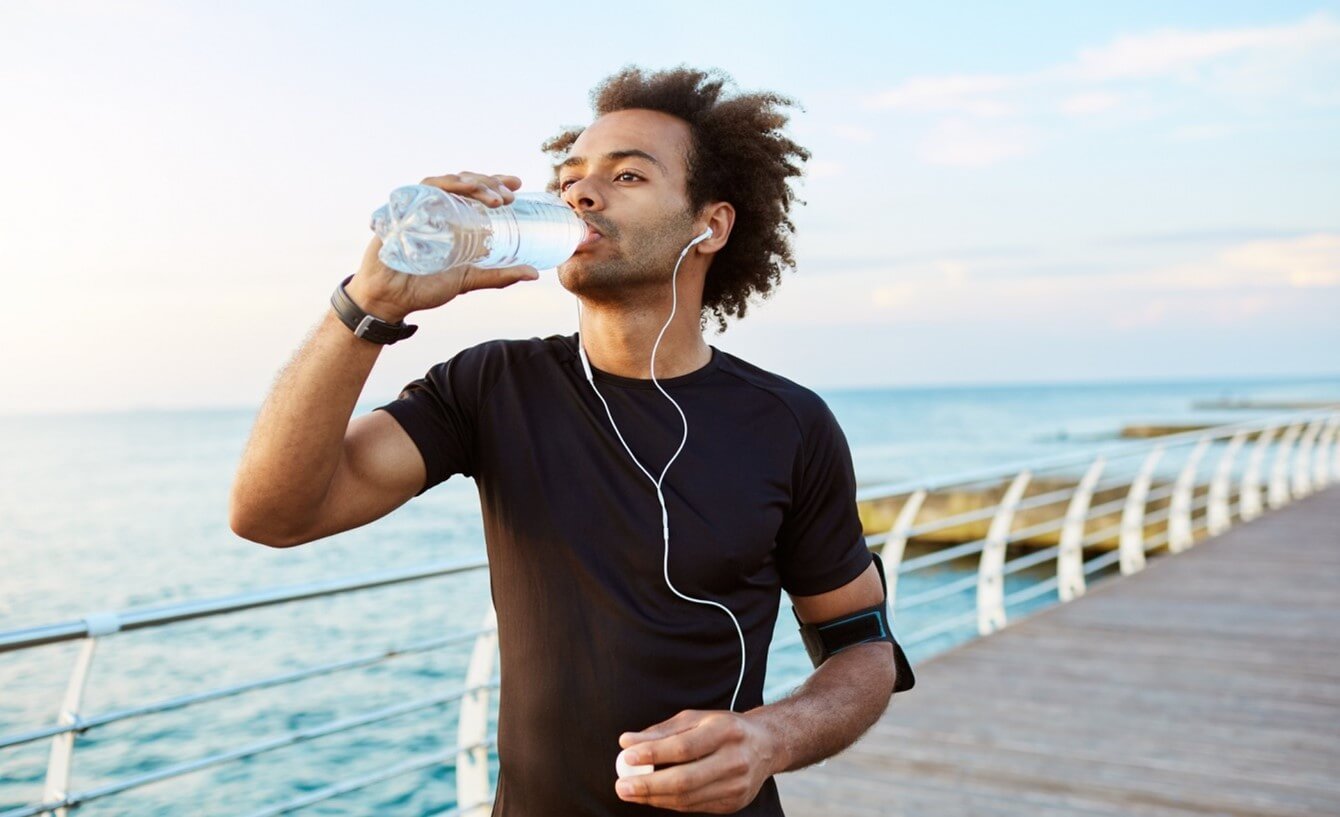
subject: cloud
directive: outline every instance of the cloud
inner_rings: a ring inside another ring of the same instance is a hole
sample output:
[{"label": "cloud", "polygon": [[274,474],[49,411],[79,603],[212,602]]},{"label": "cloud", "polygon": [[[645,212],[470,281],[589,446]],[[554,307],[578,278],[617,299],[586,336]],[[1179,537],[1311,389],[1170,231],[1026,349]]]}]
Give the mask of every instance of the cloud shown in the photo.
[{"label": "cloud", "polygon": [[1208,141],[1225,137],[1241,130],[1239,126],[1223,123],[1206,123],[1176,126],[1168,135],[1169,141],[1182,142],[1189,142]]},{"label": "cloud", "polygon": [[1284,241],[1256,241],[1226,250],[1221,256],[1222,262],[1231,268],[1272,280],[1280,281],[1297,288],[1328,287],[1340,286],[1340,235],[1321,233]]},{"label": "cloud", "polygon": [[1231,328],[1287,305],[1286,301],[1273,292],[1244,294],[1236,293],[1159,296],[1147,301],[1133,303],[1130,308],[1113,310],[1108,314],[1107,326],[1120,330],[1146,330],[1154,327],[1188,322],[1188,318],[1197,319],[1203,324],[1214,327]]},{"label": "cloud", "polygon": [[1019,77],[1006,75],[950,75],[912,78],[891,90],[869,97],[866,106],[877,109],[886,108],[923,112],[949,112],[991,117],[1013,113],[1013,106],[995,97],[1004,92],[1014,90],[1024,82]]},{"label": "cloud", "polygon": [[896,309],[906,307],[915,303],[919,294],[916,286],[908,282],[897,282],[874,288],[870,293],[870,301],[877,309]]},{"label": "cloud", "polygon": [[1292,239],[1307,235],[1310,231],[1303,230],[1253,227],[1239,227],[1224,229],[1193,229],[1119,235],[1099,241],[1100,246],[1131,247],[1172,245],[1241,243],[1249,240],[1270,239]]},{"label": "cloud", "polygon": [[960,167],[980,167],[994,164],[1008,158],[1030,154],[1040,145],[1036,129],[1023,125],[991,124],[962,119],[948,119],[937,124],[920,141],[916,148],[917,156],[926,164]]},{"label": "cloud", "polygon": [[945,259],[937,262],[938,269],[947,285],[954,288],[961,287],[967,282],[969,266],[961,261],[950,259]]},{"label": "cloud", "polygon": [[[918,75],[863,100],[866,108],[939,117],[929,127],[928,144],[918,154],[926,164],[985,167],[1028,154],[1041,143],[1041,134],[1062,126],[1051,119],[1058,111],[1072,120],[1121,111],[1128,118],[1161,115],[1163,110],[1184,113],[1185,103],[1163,109],[1151,103],[1152,93],[1173,83],[1249,105],[1276,98],[1315,107],[1340,107],[1340,86],[1317,78],[1331,75],[1340,59],[1340,22],[1322,11],[1298,21],[1264,26],[1202,30],[1168,28],[1117,37],[1103,45],[1080,49],[1072,58],[1026,73]],[[1193,125],[1178,129],[1169,137],[1176,141],[1192,141],[1228,135],[1228,126]],[[973,129],[964,123],[970,120],[989,120],[994,127]]]},{"label": "cloud", "polygon": [[845,165],[837,161],[818,159],[812,159],[806,164],[805,179],[822,179],[839,177],[845,173]]},{"label": "cloud", "polygon": [[891,252],[861,255],[813,255],[807,254],[802,260],[802,266],[807,269],[822,270],[826,273],[857,270],[906,268],[921,264],[933,265],[945,260],[951,251],[953,260],[971,260],[978,269],[986,265],[995,265],[1005,263],[1032,262],[1042,254],[1039,247],[1027,245],[981,245],[975,246],[956,247],[952,250],[935,250],[920,252]]},{"label": "cloud", "polygon": [[1062,101],[1060,105],[1060,111],[1072,116],[1085,116],[1104,112],[1117,107],[1121,102],[1121,97],[1116,94],[1098,91],[1093,91],[1073,95]]},{"label": "cloud", "polygon": [[845,141],[861,144],[867,144],[873,142],[876,136],[875,132],[868,128],[860,126],[840,123],[830,126],[830,131]]},{"label": "cloud", "polygon": [[[1340,233],[1316,233],[1297,237],[1243,241],[1182,263],[1137,265],[1105,272],[1060,274],[1037,271],[1037,260],[1018,259],[1005,271],[997,259],[974,260],[957,254],[866,267],[817,277],[798,276],[787,281],[761,310],[768,321],[795,326],[832,325],[927,325],[995,327],[1064,323],[1071,326],[1100,325],[1131,332],[1163,324],[1226,328],[1251,319],[1281,320],[1281,316],[1311,308],[1327,299],[1340,303]],[[1094,248],[1085,246],[1077,251],[1080,259]]]},{"label": "cloud", "polygon": [[1293,238],[1250,241],[1225,248],[1199,260],[1158,266],[1137,270],[1078,277],[1073,281],[1058,284],[1063,287],[1097,288],[1107,292],[1125,291],[1150,293],[1169,292],[1239,292],[1340,287],[1340,234],[1317,233]]},{"label": "cloud", "polygon": [[1141,34],[1121,36],[1104,46],[1081,50],[1074,61],[1054,69],[1056,78],[1086,82],[1173,77],[1185,77],[1208,63],[1235,55],[1265,52],[1283,55],[1322,50],[1340,46],[1340,24],[1324,13],[1317,13],[1299,22],[1270,26],[1202,31],[1163,29]]},{"label": "cloud", "polygon": [[1223,296],[1213,298],[1204,305],[1207,315],[1212,323],[1228,327],[1235,326],[1248,319],[1265,314],[1283,305],[1282,299],[1276,293],[1254,293],[1256,294]]},{"label": "cloud", "polygon": [[1169,300],[1165,298],[1158,298],[1139,305],[1135,309],[1121,310],[1115,310],[1109,314],[1108,325],[1114,328],[1126,330],[1154,326],[1163,323],[1169,313]]}]

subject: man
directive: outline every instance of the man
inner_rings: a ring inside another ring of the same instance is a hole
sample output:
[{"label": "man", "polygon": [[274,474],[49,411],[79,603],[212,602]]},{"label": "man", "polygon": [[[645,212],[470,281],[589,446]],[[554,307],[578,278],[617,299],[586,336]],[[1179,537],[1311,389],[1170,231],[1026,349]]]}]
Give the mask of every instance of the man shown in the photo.
[{"label": "man", "polygon": [[[809,153],[781,134],[788,100],[768,93],[723,98],[721,76],[683,68],[648,75],[628,67],[593,92],[596,119],[587,129],[559,134],[544,147],[559,160],[551,185],[590,227],[588,235],[557,275],[580,302],[579,331],[572,336],[492,341],[463,350],[406,387],[397,400],[350,422],[351,411],[382,346],[354,334],[332,310],[285,370],[260,413],[234,485],[231,512],[235,532],[276,548],[301,544],[375,520],[455,473],[474,477],[480,494],[501,654],[497,815],[631,815],[657,811],[782,815],[773,775],[817,762],[847,747],[881,715],[895,686],[895,643],[862,637],[826,659],[796,694],[762,707],[765,661],[783,588],[803,622],[822,623],[883,606],[884,588],[861,533],[849,447],[832,414],[815,393],[707,345],[701,336],[707,317],[743,317],[751,294],[767,295],[791,261],[788,182]],[[406,334],[403,318],[476,289],[505,287],[538,277],[535,269],[455,269],[428,276],[406,276],[381,265],[375,238],[345,291],[354,311],[390,323],[387,339]],[[517,177],[459,173],[422,182],[499,207],[513,200]],[[615,779],[615,760],[654,770]]]}]

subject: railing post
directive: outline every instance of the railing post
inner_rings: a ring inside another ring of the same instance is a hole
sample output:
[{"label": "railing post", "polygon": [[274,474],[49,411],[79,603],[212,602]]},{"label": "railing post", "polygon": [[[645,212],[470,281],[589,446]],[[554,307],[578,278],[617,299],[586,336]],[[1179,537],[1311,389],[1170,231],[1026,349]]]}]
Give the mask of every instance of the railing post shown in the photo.
[{"label": "railing post", "polygon": [[1334,449],[1332,455],[1332,460],[1330,468],[1332,474],[1335,474],[1338,479],[1340,479],[1340,432],[1335,435]]},{"label": "railing post", "polygon": [[1268,492],[1268,506],[1273,510],[1287,505],[1290,500],[1288,477],[1288,466],[1291,449],[1301,430],[1301,424],[1295,423],[1287,427],[1278,445],[1273,462]]},{"label": "railing post", "polygon": [[1331,438],[1331,444],[1333,451],[1333,456],[1329,452],[1322,456],[1332,457],[1328,466],[1328,481],[1335,481],[1340,480],[1340,414],[1336,414],[1333,418],[1335,421],[1335,426]]},{"label": "railing post", "polygon": [[[482,624],[485,631],[476,638],[465,680],[465,687],[482,687],[465,695],[461,701],[458,732],[459,745],[463,747],[486,741],[488,734],[490,691],[487,687],[492,677],[497,641],[495,610],[490,602]],[[457,801],[463,809],[462,817],[481,817],[488,812],[484,807],[493,797],[489,776],[487,745],[458,752],[456,769]]]},{"label": "railing post", "polygon": [[1200,439],[1192,450],[1175,482],[1170,504],[1170,513],[1168,525],[1168,545],[1170,553],[1179,553],[1194,544],[1191,507],[1196,475],[1199,463],[1210,443],[1209,436]]},{"label": "railing post", "polygon": [[1260,515],[1263,511],[1260,476],[1266,453],[1278,429],[1271,424],[1262,429],[1254,446],[1242,479],[1239,513],[1242,522],[1251,521]]},{"label": "railing post", "polygon": [[[43,803],[62,801],[67,797],[77,732],[69,731],[53,736],[42,798]],[[70,676],[57,721],[58,726],[72,726],[79,722],[83,695],[97,643],[97,636],[91,635],[80,642],[80,649]],[[67,817],[69,810],[63,807],[52,812],[55,817]],[[119,626],[109,631],[114,632]]]},{"label": "railing post", "polygon": [[1067,509],[1060,537],[1057,562],[1058,580],[1058,597],[1064,603],[1084,594],[1086,587],[1083,565],[1082,539],[1093,492],[1105,463],[1104,458],[1100,455],[1092,463],[1080,481]]},{"label": "railing post", "polygon": [[1014,513],[1031,477],[1030,471],[1024,470],[1016,476],[1005,493],[992,520],[984,544],[980,562],[977,591],[979,635],[987,635],[1005,626],[1006,616],[1004,605],[1004,575],[1003,571],[1008,537],[1012,526]]},{"label": "railing post", "polygon": [[1330,481],[1330,447],[1340,426],[1340,415],[1331,415],[1327,419],[1323,430],[1318,440],[1314,456],[1313,482],[1318,490],[1327,487]]},{"label": "railing post", "polygon": [[1159,443],[1150,451],[1130,487],[1123,509],[1119,542],[1120,570],[1124,576],[1140,571],[1145,567],[1144,526],[1145,505],[1154,469],[1163,453],[1163,446]]},{"label": "railing post", "polygon": [[887,601],[888,613],[892,615],[896,598],[899,567],[903,558],[909,531],[927,496],[926,489],[919,489],[907,497],[880,551],[884,566],[887,585]]},{"label": "railing post", "polygon": [[1232,437],[1220,458],[1210,485],[1207,512],[1207,533],[1212,537],[1229,529],[1232,523],[1229,499],[1232,467],[1236,457],[1246,440],[1247,430],[1239,430]]},{"label": "railing post", "polygon": [[1312,453],[1314,444],[1322,426],[1323,419],[1319,417],[1307,425],[1299,441],[1298,450],[1293,463],[1292,488],[1291,494],[1293,498],[1298,499],[1310,495],[1313,491],[1311,476]]}]

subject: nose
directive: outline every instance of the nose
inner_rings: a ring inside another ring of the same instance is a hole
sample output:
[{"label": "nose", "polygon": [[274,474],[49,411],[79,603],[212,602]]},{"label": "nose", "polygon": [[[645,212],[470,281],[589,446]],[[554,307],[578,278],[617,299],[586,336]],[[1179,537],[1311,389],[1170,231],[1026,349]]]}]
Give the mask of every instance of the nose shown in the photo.
[{"label": "nose", "polygon": [[562,198],[570,207],[579,212],[603,209],[603,197],[596,184],[587,177],[572,182],[562,194]]}]

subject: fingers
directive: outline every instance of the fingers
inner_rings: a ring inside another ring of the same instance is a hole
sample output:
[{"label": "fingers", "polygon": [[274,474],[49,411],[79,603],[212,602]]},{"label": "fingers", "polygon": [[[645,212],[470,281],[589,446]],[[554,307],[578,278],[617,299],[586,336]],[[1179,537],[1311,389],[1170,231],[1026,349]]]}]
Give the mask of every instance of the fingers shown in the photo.
[{"label": "fingers", "polygon": [[[725,713],[700,713],[688,711],[637,735],[649,735],[650,739],[631,742],[623,756],[633,765],[647,765],[662,766],[671,763],[686,763],[713,753],[729,743],[737,743],[746,737],[744,727],[739,719]],[[663,737],[650,737],[650,735],[663,735]]]},{"label": "fingers", "polygon": [[470,172],[424,178],[420,183],[437,187],[445,191],[476,199],[491,207],[502,206],[516,200],[514,191],[520,188],[522,182],[518,177],[505,175],[487,175]]},{"label": "fingers", "polygon": [[704,785],[666,793],[657,793],[620,795],[623,800],[671,810],[727,814],[737,812],[751,801],[757,792],[750,792],[750,783],[746,777],[741,777],[713,780]]},{"label": "fingers", "polygon": [[743,717],[731,712],[687,710],[642,732],[621,734],[620,743],[626,747],[621,758],[629,765],[652,765],[658,768],[649,774],[623,778],[616,782],[616,794],[626,801],[679,810],[733,813],[752,800],[766,775],[760,771],[755,752],[749,744],[749,729]]},{"label": "fingers", "polygon": [[472,291],[482,289],[498,289],[506,287],[521,281],[538,279],[539,273],[534,267],[526,266],[519,266],[500,269],[488,269],[476,267],[468,267],[461,274],[461,283],[460,292]]},{"label": "fingers", "polygon": [[684,710],[669,719],[638,732],[625,732],[620,735],[619,741],[621,748],[628,748],[637,744],[670,736],[694,727],[711,712],[694,710]]},{"label": "fingers", "polygon": [[743,748],[736,745],[727,745],[703,758],[640,776],[621,779],[616,782],[616,792],[622,799],[654,806],[695,811],[712,810],[704,807],[710,804],[729,804],[723,813],[735,811],[747,804],[755,792],[747,754]]}]

